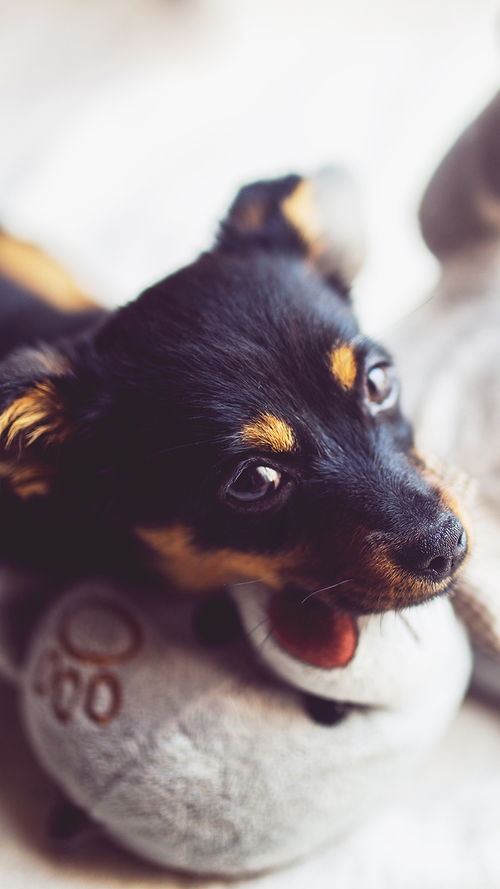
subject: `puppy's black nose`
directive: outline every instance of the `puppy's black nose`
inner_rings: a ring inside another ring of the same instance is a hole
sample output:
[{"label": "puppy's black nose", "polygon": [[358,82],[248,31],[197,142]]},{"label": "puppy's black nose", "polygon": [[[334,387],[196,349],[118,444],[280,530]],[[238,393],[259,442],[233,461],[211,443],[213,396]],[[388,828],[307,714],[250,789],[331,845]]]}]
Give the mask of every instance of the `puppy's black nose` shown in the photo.
[{"label": "puppy's black nose", "polygon": [[433,581],[439,581],[451,576],[461,563],[466,555],[468,546],[467,533],[458,519],[453,514],[449,513],[443,518],[399,552],[399,561],[405,569]]}]

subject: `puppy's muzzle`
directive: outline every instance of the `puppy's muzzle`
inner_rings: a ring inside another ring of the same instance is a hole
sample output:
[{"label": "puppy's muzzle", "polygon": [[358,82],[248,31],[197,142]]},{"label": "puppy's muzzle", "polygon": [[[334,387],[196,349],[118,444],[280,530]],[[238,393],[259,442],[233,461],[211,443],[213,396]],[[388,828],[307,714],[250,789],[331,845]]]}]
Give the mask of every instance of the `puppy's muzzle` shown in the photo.
[{"label": "puppy's muzzle", "polygon": [[415,537],[412,541],[397,548],[394,552],[394,559],[405,570],[423,579],[433,582],[443,581],[454,574],[464,560],[468,550],[468,537],[465,528],[453,513],[447,512],[437,522]]}]

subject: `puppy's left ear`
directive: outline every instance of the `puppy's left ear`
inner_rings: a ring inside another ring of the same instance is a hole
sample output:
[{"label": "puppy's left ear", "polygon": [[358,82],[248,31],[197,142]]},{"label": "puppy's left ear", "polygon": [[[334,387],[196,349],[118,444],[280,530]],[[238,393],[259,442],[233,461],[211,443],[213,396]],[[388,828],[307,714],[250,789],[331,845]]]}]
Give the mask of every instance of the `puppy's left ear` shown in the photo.
[{"label": "puppy's left ear", "polygon": [[279,179],[255,182],[241,189],[222,224],[217,244],[218,250],[240,253],[256,248],[271,252],[291,254],[301,258],[337,289],[346,292],[361,267],[364,256],[364,233],[357,187],[350,173],[342,168],[329,168],[310,178],[292,175]]},{"label": "puppy's left ear", "polygon": [[72,371],[68,360],[63,354],[46,347],[34,349],[28,348],[13,354],[0,365],[0,480],[9,487],[12,492],[23,498],[49,494],[62,451],[72,434],[72,428],[67,409],[67,388],[72,385]]}]

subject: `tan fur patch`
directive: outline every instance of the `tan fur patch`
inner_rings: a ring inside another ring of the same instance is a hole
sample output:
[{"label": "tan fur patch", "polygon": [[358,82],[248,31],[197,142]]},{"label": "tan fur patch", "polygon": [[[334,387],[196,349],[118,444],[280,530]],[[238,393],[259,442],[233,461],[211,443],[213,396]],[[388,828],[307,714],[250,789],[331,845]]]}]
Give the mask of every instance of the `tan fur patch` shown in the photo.
[{"label": "tan fur patch", "polygon": [[378,544],[377,549],[367,561],[365,567],[371,574],[371,572],[382,582],[384,590],[384,596],[389,606],[394,608],[401,607],[401,596],[403,591],[406,600],[406,604],[411,605],[412,601],[419,602],[446,590],[450,583],[449,578],[434,582],[416,578],[409,578],[409,573],[395,564],[390,553],[390,548],[383,544]]},{"label": "tan fur patch", "polygon": [[0,271],[6,276],[31,291],[45,302],[57,309],[68,312],[74,312],[96,308],[96,304],[80,290],[71,277],[59,264],[36,247],[11,237],[4,233],[0,233]]},{"label": "tan fur patch", "polygon": [[39,464],[17,464],[13,461],[2,461],[0,464],[0,479],[6,479],[10,487],[15,494],[24,499],[34,496],[43,496],[49,493],[51,482],[51,476],[47,468]]},{"label": "tan fur patch", "polygon": [[[395,542],[382,540],[379,534],[372,533],[360,527],[351,535],[351,539],[345,542],[345,550],[343,554],[343,564],[336,567],[341,576],[350,578],[333,590],[346,610],[354,609],[366,613],[377,613],[383,611],[403,608],[423,602],[444,591],[449,585],[449,579],[433,582],[427,579],[418,577],[398,566],[394,561],[392,551]],[[327,591],[322,594],[327,602],[332,593]]]},{"label": "tan fur patch", "polygon": [[69,432],[63,414],[63,409],[54,386],[50,381],[44,381],[34,385],[22,396],[14,401],[0,416],[0,437],[8,449],[16,443],[20,445],[29,446],[40,439],[44,439],[44,444],[60,443],[66,438]]},{"label": "tan fur patch", "polygon": [[249,232],[257,231],[263,227],[265,220],[265,208],[264,204],[253,201],[237,211],[233,216],[231,221],[240,231]]},{"label": "tan fur patch", "polygon": [[314,198],[313,184],[305,178],[296,187],[293,192],[282,201],[281,207],[283,215],[301,237],[307,247],[310,258],[313,258],[322,252],[324,235],[322,218]]},{"label": "tan fur patch", "polygon": [[291,452],[296,446],[296,441],[294,432],[286,422],[268,413],[263,413],[252,423],[246,424],[241,431],[241,437],[246,444],[259,448],[268,448],[276,452]]},{"label": "tan fur patch", "polygon": [[273,588],[280,588],[285,580],[296,568],[301,555],[297,552],[291,551],[275,556],[243,552],[226,548],[214,550],[203,550],[192,542],[192,534],[188,528],[179,524],[162,529],[140,528],[136,529],[139,538],[154,551],[164,572],[180,589],[196,592],[213,589],[233,582],[260,579]]},{"label": "tan fur patch", "polygon": [[352,388],[355,382],[357,375],[357,365],[355,352],[352,346],[347,344],[340,344],[333,349],[330,354],[330,366],[332,374],[340,385],[347,390]]}]

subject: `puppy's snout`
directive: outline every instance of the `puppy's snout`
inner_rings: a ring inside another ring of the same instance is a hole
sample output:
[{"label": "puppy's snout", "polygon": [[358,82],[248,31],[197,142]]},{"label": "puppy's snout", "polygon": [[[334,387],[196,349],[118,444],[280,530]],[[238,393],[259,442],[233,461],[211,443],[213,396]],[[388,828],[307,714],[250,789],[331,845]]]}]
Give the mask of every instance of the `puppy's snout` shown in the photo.
[{"label": "puppy's snout", "polygon": [[453,514],[447,513],[444,518],[414,539],[411,544],[404,546],[399,552],[399,562],[406,570],[426,578],[432,581],[441,581],[452,575],[463,561],[467,552],[468,546],[467,533],[460,521]]}]

